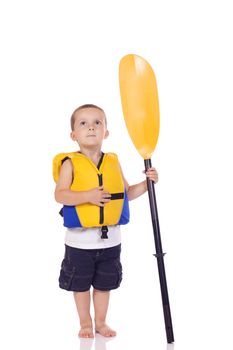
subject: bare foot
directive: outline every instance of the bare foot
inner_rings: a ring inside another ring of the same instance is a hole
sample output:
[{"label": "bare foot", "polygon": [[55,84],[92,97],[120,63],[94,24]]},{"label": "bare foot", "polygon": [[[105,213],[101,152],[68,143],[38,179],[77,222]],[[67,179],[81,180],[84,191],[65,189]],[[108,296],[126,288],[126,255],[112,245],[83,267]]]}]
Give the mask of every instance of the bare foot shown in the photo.
[{"label": "bare foot", "polygon": [[104,323],[105,324],[96,325],[96,332],[100,334],[105,337],[112,337],[116,336],[116,332],[113,330],[108,326]]},{"label": "bare foot", "polygon": [[94,338],[94,334],[93,331],[92,326],[84,326],[82,327],[81,325],[81,328],[78,335],[79,335],[80,338]]}]

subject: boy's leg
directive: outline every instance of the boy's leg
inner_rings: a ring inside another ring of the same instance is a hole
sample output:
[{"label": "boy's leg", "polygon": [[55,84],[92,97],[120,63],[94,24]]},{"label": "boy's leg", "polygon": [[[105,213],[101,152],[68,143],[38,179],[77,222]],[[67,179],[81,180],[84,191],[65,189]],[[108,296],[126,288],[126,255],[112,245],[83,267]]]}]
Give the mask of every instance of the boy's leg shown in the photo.
[{"label": "boy's leg", "polygon": [[92,321],[90,313],[90,291],[85,291],[87,292],[74,292],[74,297],[80,321],[80,327],[79,336],[83,338],[94,338]]},{"label": "boy's leg", "polygon": [[95,289],[93,289],[93,301],[95,313],[95,331],[106,337],[109,337],[116,336],[116,332],[106,325],[106,317],[109,303],[110,291],[102,291]]}]

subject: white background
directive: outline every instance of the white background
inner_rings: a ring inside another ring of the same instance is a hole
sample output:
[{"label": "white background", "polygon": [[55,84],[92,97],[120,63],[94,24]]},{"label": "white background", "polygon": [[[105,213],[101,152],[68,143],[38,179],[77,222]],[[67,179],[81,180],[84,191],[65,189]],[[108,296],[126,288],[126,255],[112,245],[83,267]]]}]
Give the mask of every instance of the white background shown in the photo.
[{"label": "white background", "polygon": [[[161,1],[94,1],[62,0],[20,1],[1,1],[0,9],[1,61],[0,69],[1,99],[1,247],[0,255],[1,263],[1,340],[5,349],[91,349],[101,350],[153,348],[158,350],[173,349],[179,350],[232,348],[232,239],[233,169],[232,165],[233,69],[232,35],[233,29],[231,0]],[[126,177],[130,184],[143,180],[143,161],[132,145],[125,127],[121,109],[118,80],[118,65],[121,57],[129,53],[136,53],[147,59],[154,69],[157,79],[160,100],[161,126],[159,141],[152,159],[161,177],[156,189],[163,248],[166,253],[165,262],[175,337],[175,347],[166,345],[156,260],[153,256],[154,246],[147,194],[131,203],[131,223],[123,229],[123,243],[122,260],[124,267],[124,280],[120,289],[113,292],[109,312],[109,324],[119,332],[117,338],[106,343],[98,336],[95,342],[80,342],[77,336],[78,320],[71,294],[58,288],[57,281],[63,250],[64,231],[57,213],[60,207],[53,199],[54,184],[51,173],[52,158],[57,153],[77,149],[69,138],[69,118],[75,108],[82,103],[95,103],[104,108],[107,114],[110,136],[104,145],[104,150],[118,153]]]}]

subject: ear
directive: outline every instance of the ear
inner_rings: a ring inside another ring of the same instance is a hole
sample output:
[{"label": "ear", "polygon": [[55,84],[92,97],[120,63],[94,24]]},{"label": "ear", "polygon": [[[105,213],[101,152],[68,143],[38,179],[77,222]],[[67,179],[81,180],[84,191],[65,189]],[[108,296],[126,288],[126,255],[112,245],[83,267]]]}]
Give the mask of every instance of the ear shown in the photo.
[{"label": "ear", "polygon": [[73,141],[77,141],[77,139],[76,135],[74,131],[73,130],[70,134],[70,136]]},{"label": "ear", "polygon": [[110,131],[106,130],[104,138],[105,139],[109,136],[109,132]]}]

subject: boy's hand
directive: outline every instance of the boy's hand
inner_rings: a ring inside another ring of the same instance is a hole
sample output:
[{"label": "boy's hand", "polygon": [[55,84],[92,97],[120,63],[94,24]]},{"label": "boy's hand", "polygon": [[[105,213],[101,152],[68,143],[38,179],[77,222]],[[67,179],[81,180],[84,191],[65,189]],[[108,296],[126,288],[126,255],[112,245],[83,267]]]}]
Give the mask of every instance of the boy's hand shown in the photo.
[{"label": "boy's hand", "polygon": [[158,174],[155,168],[151,167],[153,168],[148,168],[147,171],[143,171],[146,175],[147,179],[148,178],[155,183],[159,182],[158,181]]},{"label": "boy's hand", "polygon": [[98,206],[102,207],[108,202],[111,200],[111,194],[108,192],[103,190],[103,186],[102,186],[95,188],[88,191],[89,202]]}]

